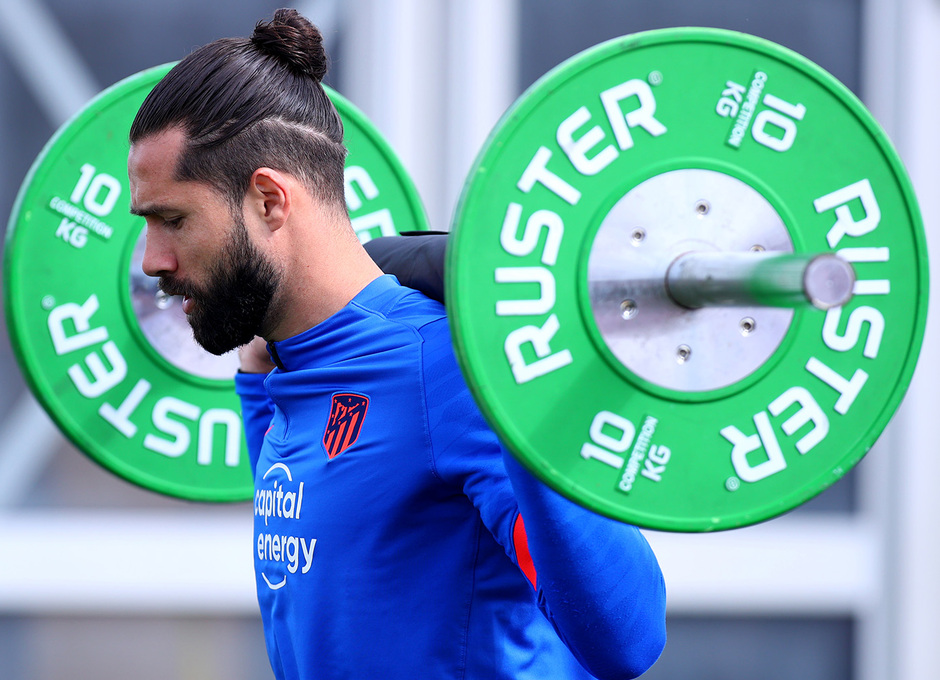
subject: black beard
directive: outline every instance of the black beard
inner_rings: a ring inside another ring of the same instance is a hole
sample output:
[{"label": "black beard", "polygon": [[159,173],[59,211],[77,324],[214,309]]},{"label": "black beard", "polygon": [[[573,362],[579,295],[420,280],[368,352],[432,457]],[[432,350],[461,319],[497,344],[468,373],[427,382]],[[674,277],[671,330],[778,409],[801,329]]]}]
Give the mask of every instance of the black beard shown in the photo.
[{"label": "black beard", "polygon": [[194,299],[195,305],[188,319],[197,343],[213,355],[221,355],[246,344],[263,332],[280,279],[274,268],[249,240],[244,224],[237,221],[229,244],[223,248],[221,257],[212,268],[207,286],[201,288],[165,277],[160,279],[160,288],[168,294],[179,295],[185,294]]}]

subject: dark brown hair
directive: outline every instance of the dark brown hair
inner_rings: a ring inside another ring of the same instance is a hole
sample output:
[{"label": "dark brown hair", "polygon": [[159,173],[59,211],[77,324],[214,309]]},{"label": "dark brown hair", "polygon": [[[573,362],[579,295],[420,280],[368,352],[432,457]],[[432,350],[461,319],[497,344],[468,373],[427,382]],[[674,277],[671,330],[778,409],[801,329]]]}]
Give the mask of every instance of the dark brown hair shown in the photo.
[{"label": "dark brown hair", "polygon": [[224,38],[205,45],[182,60],[155,86],[140,108],[130,129],[131,144],[176,126],[187,134],[187,147],[181,155],[176,172],[179,181],[202,181],[218,189],[236,210],[241,208],[253,173],[258,167],[271,167],[299,178],[315,196],[345,210],[343,171],[345,156],[342,121],[320,83],[328,67],[320,31],[295,10],[277,9],[271,21],[258,23],[251,38]]}]

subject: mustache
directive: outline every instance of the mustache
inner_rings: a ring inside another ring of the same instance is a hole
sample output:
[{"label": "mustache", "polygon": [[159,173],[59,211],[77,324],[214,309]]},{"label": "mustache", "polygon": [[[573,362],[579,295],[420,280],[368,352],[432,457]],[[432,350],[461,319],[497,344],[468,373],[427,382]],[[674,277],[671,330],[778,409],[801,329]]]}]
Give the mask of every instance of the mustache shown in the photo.
[{"label": "mustache", "polygon": [[182,296],[195,297],[196,291],[194,287],[182,281],[180,281],[168,276],[164,276],[159,278],[158,287],[163,293],[169,296]]}]

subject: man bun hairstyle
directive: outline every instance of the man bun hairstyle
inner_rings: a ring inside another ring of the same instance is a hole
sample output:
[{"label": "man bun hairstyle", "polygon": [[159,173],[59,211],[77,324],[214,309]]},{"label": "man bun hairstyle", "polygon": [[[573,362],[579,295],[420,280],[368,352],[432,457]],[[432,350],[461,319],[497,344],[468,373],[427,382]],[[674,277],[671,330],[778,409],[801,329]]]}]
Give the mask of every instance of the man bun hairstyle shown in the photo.
[{"label": "man bun hairstyle", "polygon": [[251,38],[224,38],[205,45],[182,60],[155,86],[140,108],[130,130],[130,144],[178,126],[186,133],[186,146],[179,159],[176,171],[177,180],[206,182],[224,195],[238,216],[255,169],[267,166],[299,178],[316,197],[345,211],[343,171],[345,159],[342,121],[320,82],[327,72],[327,59],[320,31],[294,9],[279,9],[270,22],[258,22]]},{"label": "man bun hairstyle", "polygon": [[281,60],[287,65],[302,74],[308,75],[321,82],[327,71],[327,59],[321,35],[313,25],[294,10],[281,9],[276,11],[271,22],[258,21],[250,41],[260,50]]}]

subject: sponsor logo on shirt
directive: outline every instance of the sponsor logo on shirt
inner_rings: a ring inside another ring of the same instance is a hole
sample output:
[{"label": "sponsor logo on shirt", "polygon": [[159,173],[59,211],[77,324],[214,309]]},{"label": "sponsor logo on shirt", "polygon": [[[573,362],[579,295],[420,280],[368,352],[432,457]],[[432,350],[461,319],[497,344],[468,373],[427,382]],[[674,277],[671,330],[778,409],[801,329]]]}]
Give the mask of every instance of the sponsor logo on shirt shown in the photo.
[{"label": "sponsor logo on shirt", "polygon": [[[272,465],[261,478],[256,486],[254,509],[255,516],[263,520],[264,528],[257,532],[256,555],[260,576],[270,589],[277,590],[285,586],[289,575],[306,574],[311,568],[317,539],[293,535],[289,524],[279,520],[300,520],[303,507],[304,481],[295,481],[287,465],[279,462]],[[265,531],[272,524],[276,527],[285,527],[280,531]]]}]

